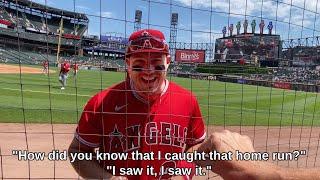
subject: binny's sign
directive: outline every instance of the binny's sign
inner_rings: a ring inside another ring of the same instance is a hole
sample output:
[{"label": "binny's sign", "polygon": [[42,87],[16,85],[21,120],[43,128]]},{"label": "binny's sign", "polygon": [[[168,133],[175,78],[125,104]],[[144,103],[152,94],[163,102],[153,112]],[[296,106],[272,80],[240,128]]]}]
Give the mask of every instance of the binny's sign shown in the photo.
[{"label": "binny's sign", "polygon": [[204,63],[205,61],[205,50],[201,50],[183,49],[176,49],[175,57],[175,61],[177,62],[192,63]]}]

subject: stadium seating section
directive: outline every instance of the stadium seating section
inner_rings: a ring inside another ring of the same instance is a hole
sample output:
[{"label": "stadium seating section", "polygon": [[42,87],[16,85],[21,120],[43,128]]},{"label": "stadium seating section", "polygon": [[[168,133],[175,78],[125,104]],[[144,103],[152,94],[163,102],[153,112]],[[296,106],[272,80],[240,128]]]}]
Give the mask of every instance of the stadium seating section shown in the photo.
[{"label": "stadium seating section", "polygon": [[56,57],[52,55],[41,55],[43,54],[27,51],[19,51],[15,49],[5,48],[0,48],[1,55],[0,58],[0,62],[9,63],[14,63],[18,64],[19,62],[19,61],[23,64],[38,64],[42,63],[45,59],[50,59],[48,60],[52,63],[50,64],[54,64]]},{"label": "stadium seating section", "polygon": [[[49,16],[43,15],[45,14],[36,13],[24,12],[4,7],[3,6],[0,10],[0,20],[4,21],[5,22],[10,22],[14,24],[19,26],[27,31],[30,31],[36,33],[41,33],[46,34],[46,33],[48,29],[48,33],[53,35],[57,35],[60,26],[61,18],[62,17]],[[63,22],[63,37],[67,38],[68,39],[80,39],[80,37],[84,34],[86,27],[85,25],[77,24],[72,23],[70,20],[64,19]]]},{"label": "stadium seating section", "polygon": [[[19,51],[15,49],[7,48],[0,47],[0,63],[30,64],[37,65],[37,64],[41,64],[44,60],[48,59],[50,65],[55,65],[56,61],[56,56],[51,54],[41,53],[22,50]],[[64,60],[68,60],[72,62],[76,62],[84,66],[96,67],[124,69],[125,68],[125,64],[124,60],[116,59],[106,59],[99,57],[62,57],[64,56],[60,57]]]}]

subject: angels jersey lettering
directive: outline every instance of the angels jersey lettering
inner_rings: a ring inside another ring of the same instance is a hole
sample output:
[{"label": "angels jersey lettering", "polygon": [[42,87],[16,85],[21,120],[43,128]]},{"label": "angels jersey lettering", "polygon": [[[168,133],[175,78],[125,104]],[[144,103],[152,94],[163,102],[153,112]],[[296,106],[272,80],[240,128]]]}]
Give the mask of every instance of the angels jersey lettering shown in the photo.
[{"label": "angels jersey lettering", "polygon": [[[83,112],[76,131],[75,136],[80,142],[90,147],[99,148],[99,152],[127,152],[130,156],[130,152],[137,151],[144,153],[153,152],[157,155],[159,150],[163,154],[173,152],[183,152],[185,149],[202,142],[205,137],[205,132],[204,125],[198,103],[193,94],[174,83],[167,81],[165,90],[161,97],[152,104],[146,102],[133,91],[129,80],[127,80],[99,93],[89,100]],[[169,178],[158,174],[157,177],[146,176],[146,166],[153,166],[156,173],[160,172],[161,166],[177,166],[177,162],[169,162],[162,158],[152,161],[143,161],[131,160],[129,156],[129,160],[123,161],[102,161],[100,162],[103,167],[110,166],[116,166],[118,170],[121,167],[144,167],[143,176],[128,176],[129,179],[150,179]]]}]

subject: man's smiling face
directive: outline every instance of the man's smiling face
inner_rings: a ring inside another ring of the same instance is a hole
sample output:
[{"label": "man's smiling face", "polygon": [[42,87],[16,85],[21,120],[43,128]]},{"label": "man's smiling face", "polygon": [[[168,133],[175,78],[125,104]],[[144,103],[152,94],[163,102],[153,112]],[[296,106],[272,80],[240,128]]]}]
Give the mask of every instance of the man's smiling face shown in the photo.
[{"label": "man's smiling face", "polygon": [[158,95],[162,92],[165,86],[166,74],[169,65],[169,61],[166,54],[160,53],[137,53],[131,55],[126,61],[128,68],[128,73],[131,80],[133,81],[134,87],[138,94],[142,96],[142,97],[146,97]]}]

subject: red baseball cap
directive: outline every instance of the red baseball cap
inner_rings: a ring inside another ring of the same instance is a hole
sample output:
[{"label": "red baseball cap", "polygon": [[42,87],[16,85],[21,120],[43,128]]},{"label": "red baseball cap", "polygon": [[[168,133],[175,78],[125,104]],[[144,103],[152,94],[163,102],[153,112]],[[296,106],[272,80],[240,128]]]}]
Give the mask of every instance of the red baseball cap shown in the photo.
[{"label": "red baseball cap", "polygon": [[169,54],[169,47],[162,32],[158,30],[152,29],[145,29],[134,32],[130,35],[129,39],[129,43],[126,50],[126,56],[128,56],[137,53],[143,53],[148,52],[148,53],[152,52],[159,53]]}]

